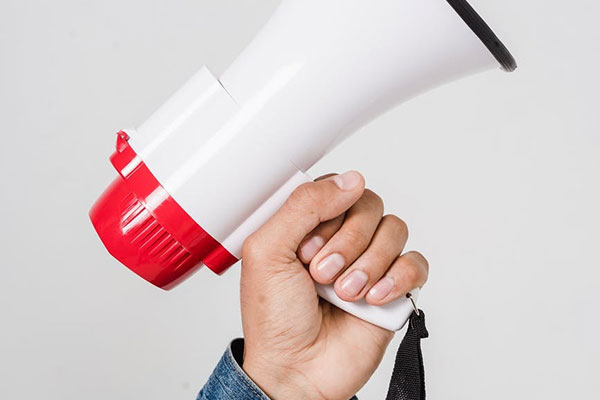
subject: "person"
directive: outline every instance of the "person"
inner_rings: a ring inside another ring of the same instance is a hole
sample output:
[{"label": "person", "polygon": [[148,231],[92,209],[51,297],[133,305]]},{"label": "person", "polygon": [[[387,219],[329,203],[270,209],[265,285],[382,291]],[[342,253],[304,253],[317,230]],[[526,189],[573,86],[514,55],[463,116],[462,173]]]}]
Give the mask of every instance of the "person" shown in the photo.
[{"label": "person", "polygon": [[380,197],[366,188],[364,178],[357,172],[351,171],[341,175],[330,175],[297,188],[277,213],[261,228],[247,239],[243,247],[241,281],[241,307],[244,338],[232,342],[199,395],[198,400],[328,399],[350,400],[364,386],[378,366],[394,333],[361,320],[318,298],[314,283],[333,284],[340,299],[353,302],[362,299],[373,305],[384,305],[406,295],[411,290],[424,284],[428,275],[428,262],[420,253],[412,251],[403,253],[408,236],[407,225],[399,218],[392,215],[383,216],[384,206]]}]

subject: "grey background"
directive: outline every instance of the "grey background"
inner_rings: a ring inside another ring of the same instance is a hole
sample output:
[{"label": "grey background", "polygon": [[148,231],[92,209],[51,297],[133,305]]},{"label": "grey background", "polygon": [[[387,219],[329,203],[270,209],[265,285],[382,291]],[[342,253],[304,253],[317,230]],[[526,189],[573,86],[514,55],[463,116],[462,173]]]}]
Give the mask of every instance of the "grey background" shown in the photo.
[{"label": "grey background", "polygon": [[[431,336],[425,345],[429,397],[435,399],[596,398],[600,392],[599,298],[600,150],[598,111],[599,29],[600,3],[593,1],[523,0],[472,1],[517,56],[521,68],[512,75],[491,72],[443,87],[390,112],[356,134],[316,166],[311,174],[358,169],[366,175],[368,185],[384,197],[388,211],[404,217],[411,229],[410,248],[421,250],[431,260],[431,279],[422,297],[422,307],[427,311]],[[80,1],[4,0],[0,1],[0,267],[0,397],[4,399],[193,399],[231,338],[241,335],[238,300],[239,267],[219,278],[204,270],[173,292],[165,293],[153,288],[114,261],[102,247],[86,217],[89,207],[115,174],[108,161],[118,129],[137,126],[204,63],[219,75],[268,17],[277,4],[276,0],[151,1],[131,0]],[[377,373],[361,393],[363,399],[384,398],[398,336]]]}]

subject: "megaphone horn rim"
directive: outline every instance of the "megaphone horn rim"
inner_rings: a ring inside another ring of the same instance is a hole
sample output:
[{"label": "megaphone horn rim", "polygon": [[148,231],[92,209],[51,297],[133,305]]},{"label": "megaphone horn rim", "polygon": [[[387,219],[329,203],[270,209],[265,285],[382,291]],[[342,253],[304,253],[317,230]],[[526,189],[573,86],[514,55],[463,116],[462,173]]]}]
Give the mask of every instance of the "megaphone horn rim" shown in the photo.
[{"label": "megaphone horn rim", "polygon": [[478,37],[500,64],[503,70],[510,72],[514,71],[517,67],[516,60],[507,48],[484,20],[473,8],[466,0],[446,0],[449,4]]}]

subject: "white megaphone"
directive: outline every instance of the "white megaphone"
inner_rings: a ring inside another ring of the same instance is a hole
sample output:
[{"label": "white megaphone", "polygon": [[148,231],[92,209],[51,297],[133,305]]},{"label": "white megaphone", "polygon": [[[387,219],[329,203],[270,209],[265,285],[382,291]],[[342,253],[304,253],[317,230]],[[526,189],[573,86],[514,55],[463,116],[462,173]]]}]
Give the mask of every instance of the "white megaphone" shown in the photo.
[{"label": "white megaphone", "polygon": [[[501,67],[508,72],[517,68],[514,59],[486,24],[465,0],[284,0],[271,19],[251,43],[218,80],[207,68],[202,68],[163,106],[136,130],[124,131],[118,134],[117,148],[111,159],[119,175],[92,208],[90,215],[96,230],[110,253],[134,272],[158,287],[170,289],[204,264],[219,275],[239,260],[244,240],[274,214],[296,187],[311,180],[304,172],[359,127],[399,103],[439,85],[481,71]],[[413,310],[408,298],[382,307],[369,306],[366,302],[348,303],[339,299],[331,287],[318,286],[319,295],[339,307],[365,320],[391,330],[400,330]]]}]

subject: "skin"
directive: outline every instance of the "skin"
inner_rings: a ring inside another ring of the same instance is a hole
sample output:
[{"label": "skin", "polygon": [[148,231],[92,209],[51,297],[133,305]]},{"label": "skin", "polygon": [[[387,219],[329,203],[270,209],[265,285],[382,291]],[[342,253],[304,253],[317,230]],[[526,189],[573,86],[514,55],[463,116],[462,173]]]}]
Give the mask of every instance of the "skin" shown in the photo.
[{"label": "skin", "polygon": [[[325,284],[333,283],[338,296],[347,301],[356,301],[364,298],[372,305],[383,305],[402,297],[409,291],[424,284],[428,275],[428,263],[422,255],[416,252],[403,253],[408,236],[406,224],[396,216],[383,215],[383,202],[374,192],[365,189],[365,180],[359,173],[352,171],[342,175],[333,175],[299,187],[276,214],[244,243],[241,285],[242,320],[245,339],[244,370],[271,399],[349,399],[365,384],[377,368],[394,333],[365,322],[318,298],[313,281]],[[335,265],[342,267],[335,273]]]}]

